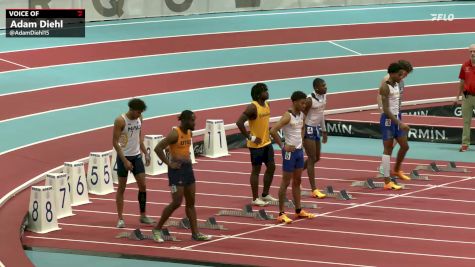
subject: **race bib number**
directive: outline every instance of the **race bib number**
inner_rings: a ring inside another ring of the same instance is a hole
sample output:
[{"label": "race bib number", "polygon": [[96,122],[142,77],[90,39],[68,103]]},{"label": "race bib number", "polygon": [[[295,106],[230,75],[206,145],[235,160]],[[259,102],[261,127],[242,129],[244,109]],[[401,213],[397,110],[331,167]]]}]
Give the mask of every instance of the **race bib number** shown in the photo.
[{"label": "race bib number", "polygon": [[385,126],[391,126],[391,119],[386,119],[385,122]]},{"label": "race bib number", "polygon": [[307,134],[313,134],[313,127],[307,127]]},{"label": "race bib number", "polygon": [[291,158],[292,152],[285,152],[284,158],[287,160],[290,160]]}]

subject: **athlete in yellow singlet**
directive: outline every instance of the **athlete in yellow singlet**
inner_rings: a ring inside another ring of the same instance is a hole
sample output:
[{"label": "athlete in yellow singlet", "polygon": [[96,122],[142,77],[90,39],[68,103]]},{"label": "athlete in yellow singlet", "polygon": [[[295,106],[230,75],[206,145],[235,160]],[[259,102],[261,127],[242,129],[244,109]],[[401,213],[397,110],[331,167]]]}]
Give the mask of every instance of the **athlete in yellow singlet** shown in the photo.
[{"label": "athlete in yellow singlet", "polygon": [[[271,142],[269,130],[270,108],[267,101],[269,97],[267,86],[263,83],[257,83],[252,87],[251,92],[252,102],[246,108],[236,123],[241,132],[247,138],[247,147],[249,148],[251,157],[252,171],[250,178],[250,182],[252,193],[252,200],[251,204],[258,206],[263,206],[267,205],[269,201],[277,201],[277,199],[272,197],[269,193],[270,186],[271,186],[275,169],[274,152]],[[264,189],[260,198],[258,193],[259,181],[259,177],[262,163],[266,164],[266,170],[264,176]],[[250,132],[248,133],[244,125],[245,121],[249,121],[249,126]]]},{"label": "athlete in yellow singlet", "polygon": [[[195,124],[195,116],[193,112],[189,110],[185,110],[180,114],[179,119],[181,123],[179,127],[174,127],[170,133],[163,139],[159,143],[154,150],[158,156],[168,167],[168,172],[169,184],[172,195],[172,201],[162,212],[159,222],[152,231],[155,242],[163,242],[162,227],[175,210],[180,207],[184,196],[186,204],[186,215],[190,222],[192,235],[192,239],[198,241],[206,241],[211,239],[211,236],[205,235],[198,231],[196,210],[195,209],[195,181],[190,154],[191,139]],[[170,158],[167,158],[163,151],[169,146]]]}]

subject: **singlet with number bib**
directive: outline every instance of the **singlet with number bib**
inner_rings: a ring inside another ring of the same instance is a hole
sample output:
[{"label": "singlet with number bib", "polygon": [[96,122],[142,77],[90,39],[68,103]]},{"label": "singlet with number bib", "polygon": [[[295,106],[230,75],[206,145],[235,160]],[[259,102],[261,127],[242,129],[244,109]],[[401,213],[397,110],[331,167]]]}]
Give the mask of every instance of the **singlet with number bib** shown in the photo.
[{"label": "singlet with number bib", "polygon": [[302,148],[302,131],[304,119],[304,113],[300,111],[298,115],[293,115],[291,111],[289,109],[290,118],[290,122],[282,128],[284,137],[285,139],[285,144],[294,146],[297,150]]},{"label": "singlet with number bib", "polygon": [[129,119],[125,113],[120,116],[125,120],[125,125],[119,138],[119,143],[125,156],[136,156],[140,154],[140,134],[142,122],[140,118],[133,120]]}]

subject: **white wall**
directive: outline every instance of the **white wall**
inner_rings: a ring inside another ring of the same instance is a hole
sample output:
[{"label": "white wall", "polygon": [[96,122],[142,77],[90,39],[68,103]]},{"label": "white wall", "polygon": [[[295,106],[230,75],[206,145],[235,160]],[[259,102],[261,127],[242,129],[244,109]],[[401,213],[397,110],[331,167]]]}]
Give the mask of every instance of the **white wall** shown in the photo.
[{"label": "white wall", "polygon": [[5,8],[82,8],[86,9],[86,20],[91,21],[134,18],[164,16],[197,14],[223,12],[233,12],[255,10],[267,10],[291,8],[355,5],[373,4],[396,3],[435,2],[441,0],[331,0],[13,0],[0,0],[0,28],[5,28]]}]

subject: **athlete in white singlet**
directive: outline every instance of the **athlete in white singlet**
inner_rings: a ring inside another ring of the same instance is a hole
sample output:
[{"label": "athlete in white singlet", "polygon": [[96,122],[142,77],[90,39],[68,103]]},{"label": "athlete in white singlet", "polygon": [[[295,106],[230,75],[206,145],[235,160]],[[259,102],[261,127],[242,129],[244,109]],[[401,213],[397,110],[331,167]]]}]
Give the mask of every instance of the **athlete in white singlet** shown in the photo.
[{"label": "athlete in white singlet", "polygon": [[304,144],[305,151],[307,155],[306,166],[310,184],[312,197],[319,198],[323,198],[327,196],[316,188],[315,177],[315,165],[320,159],[321,147],[321,143],[327,143],[327,135],[324,115],[324,111],[327,103],[326,96],[327,89],[325,81],[317,77],[313,82],[314,92],[307,96],[305,113],[306,113],[305,123]]},{"label": "athlete in white singlet", "polygon": [[[279,192],[279,217],[276,219],[281,223],[290,223],[293,221],[285,215],[284,206],[286,199],[286,194],[287,188],[292,180],[292,191],[294,203],[296,208],[295,210],[297,218],[313,218],[317,215],[301,210],[300,193],[301,176],[304,165],[303,145],[304,113],[306,102],[306,94],[300,91],[296,91],[291,95],[292,104],[292,108],[283,114],[279,122],[273,126],[270,132],[275,142],[282,148],[283,165],[283,174]],[[278,132],[281,128],[285,139],[285,145],[283,144]]]},{"label": "athlete in white singlet", "polygon": [[[410,178],[404,174],[400,168],[403,160],[408,150],[407,134],[409,129],[409,126],[401,121],[400,106],[400,98],[399,83],[404,76],[405,72],[400,63],[392,63],[388,68],[389,79],[380,87],[379,91],[381,96],[383,111],[380,120],[380,126],[384,147],[384,152],[382,158],[383,175],[385,182],[384,189],[391,190],[398,190],[402,188],[391,180],[390,176],[395,176],[408,181]],[[393,171],[390,172],[390,159],[392,152],[394,139],[398,142],[400,147],[394,167]]]}]

